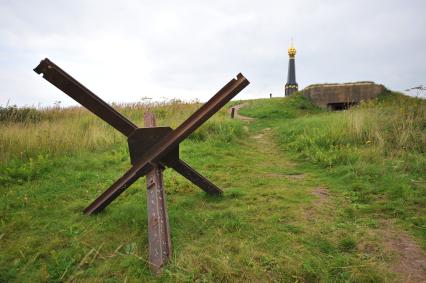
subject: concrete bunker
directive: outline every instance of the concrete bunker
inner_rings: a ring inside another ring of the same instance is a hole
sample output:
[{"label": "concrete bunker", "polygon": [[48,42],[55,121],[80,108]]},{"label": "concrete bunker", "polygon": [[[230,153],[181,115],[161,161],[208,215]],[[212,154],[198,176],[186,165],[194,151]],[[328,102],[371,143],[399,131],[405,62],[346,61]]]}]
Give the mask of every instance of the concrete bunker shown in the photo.
[{"label": "concrete bunker", "polygon": [[358,82],[338,84],[316,84],[308,86],[302,91],[304,96],[308,98],[316,105],[320,107],[329,109],[334,111],[347,109],[358,104],[362,101],[373,99],[377,97],[380,93],[384,92],[385,88],[383,85],[375,84],[374,82],[366,81],[364,82]]}]

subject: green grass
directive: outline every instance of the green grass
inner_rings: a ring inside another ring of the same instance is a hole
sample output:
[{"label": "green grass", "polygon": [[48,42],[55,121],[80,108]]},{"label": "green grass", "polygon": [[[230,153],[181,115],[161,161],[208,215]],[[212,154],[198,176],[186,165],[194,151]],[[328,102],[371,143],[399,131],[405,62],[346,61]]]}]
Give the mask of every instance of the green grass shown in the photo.
[{"label": "green grass", "polygon": [[[230,119],[224,109],[181,145],[181,157],[224,190],[224,197],[209,197],[170,169],[165,171],[165,184],[174,255],[160,277],[150,274],[147,262],[147,226],[145,181],[141,178],[98,216],[86,216],[80,212],[129,167],[128,151],[124,138],[81,109],[58,109],[54,119],[42,118],[36,121],[1,123],[2,159],[0,165],[0,282],[58,282],[65,281],[88,282],[262,282],[267,281],[290,282],[390,282],[397,279],[390,269],[393,255],[385,250],[381,236],[381,221],[397,219],[402,227],[423,239],[424,201],[422,175],[424,154],[414,145],[402,149],[394,145],[388,148],[383,142],[384,156],[362,153],[380,145],[376,140],[367,144],[363,139],[340,136],[327,123],[339,123],[357,111],[373,112],[373,105],[340,113],[327,113],[313,106],[302,97],[249,101],[250,106],[240,112],[258,118],[250,123]],[[159,124],[175,126],[196,109],[199,105],[174,103],[153,108],[159,118]],[[122,107],[122,111],[141,125],[143,106]],[[33,133],[47,133],[51,137],[61,128],[63,135],[36,143]],[[385,113],[398,98],[377,102]],[[323,200],[313,192],[319,187],[328,188],[329,196]],[[336,138],[346,141],[344,149],[326,140]],[[346,157],[338,158],[325,156],[340,150]],[[19,131],[28,132],[23,141],[19,141]],[[81,145],[78,137],[92,136]],[[9,144],[17,144],[22,148],[14,151]],[[47,109],[43,117],[54,116]],[[405,163],[391,163],[399,157]],[[318,142],[316,152],[310,147]],[[397,201],[405,203],[397,207]],[[324,129],[316,132],[315,127]]]},{"label": "green grass", "polygon": [[[272,101],[254,102],[252,107],[241,110],[243,114],[254,116],[260,119],[257,123],[262,127],[267,124],[276,130],[276,139],[283,151],[300,161],[318,166],[320,171],[329,174],[329,182],[340,188],[357,208],[367,216],[372,217],[377,214],[384,218],[396,219],[410,231],[421,239],[422,245],[426,248],[426,181],[425,177],[426,167],[426,101],[401,95],[396,93],[386,92],[378,99],[363,104],[348,111],[334,112],[321,111],[312,107],[306,107],[307,100],[300,95],[291,98]],[[264,110],[285,113],[293,113],[286,116],[294,119],[284,119],[266,116]],[[303,107],[304,111],[295,114],[294,111]],[[266,108],[261,106],[267,104]]]}]

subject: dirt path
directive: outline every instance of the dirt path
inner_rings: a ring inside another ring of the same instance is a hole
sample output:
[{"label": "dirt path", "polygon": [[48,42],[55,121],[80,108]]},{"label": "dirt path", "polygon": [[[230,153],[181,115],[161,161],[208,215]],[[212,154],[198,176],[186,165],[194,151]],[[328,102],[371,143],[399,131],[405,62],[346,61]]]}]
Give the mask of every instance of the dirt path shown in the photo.
[{"label": "dirt path", "polygon": [[[398,228],[392,223],[388,221],[377,232],[382,240],[382,242],[377,244],[382,246],[385,253],[393,258],[387,265],[389,270],[397,275],[396,282],[417,283],[426,283],[426,254],[413,238],[406,232]],[[254,142],[253,146],[258,154],[265,156],[276,154],[280,150],[272,138],[272,132],[270,128],[265,128],[249,138]],[[313,207],[304,212],[310,217],[314,210],[322,210],[325,202],[330,201],[330,190],[326,187],[320,186],[312,189],[311,193],[319,198],[313,202]],[[272,173],[264,176],[268,178],[285,179],[290,179],[294,181],[302,183],[305,177],[305,174],[289,175]],[[243,107],[247,106],[247,102],[234,106],[235,110],[234,117],[243,121],[253,121],[253,118],[245,116],[239,114],[239,110]],[[287,168],[293,167],[293,162],[281,160],[278,164],[273,164],[275,166],[283,166]],[[228,112],[231,113],[232,109],[231,107]]]},{"label": "dirt path", "polygon": [[229,113],[231,113],[233,108],[235,109],[234,116],[234,118],[244,121],[250,121],[254,120],[253,118],[245,116],[239,114],[239,109],[247,105],[247,103],[244,103],[237,105],[228,109]]},{"label": "dirt path", "polygon": [[391,267],[392,271],[401,275],[403,282],[416,283],[422,283],[426,282],[426,255],[419,245],[415,242],[411,236],[404,231],[396,228],[394,224],[389,221],[385,221],[382,225],[383,237],[385,250],[395,255],[395,259],[392,263]]}]

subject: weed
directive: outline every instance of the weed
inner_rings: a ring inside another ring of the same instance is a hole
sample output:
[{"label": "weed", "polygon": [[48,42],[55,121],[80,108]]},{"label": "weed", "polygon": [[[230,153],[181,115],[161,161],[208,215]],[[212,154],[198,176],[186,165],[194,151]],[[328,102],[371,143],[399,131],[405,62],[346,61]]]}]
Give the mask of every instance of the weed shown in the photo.
[{"label": "weed", "polygon": [[353,239],[349,237],[344,237],[339,243],[339,249],[342,251],[346,252],[350,252],[356,249],[356,241]]}]

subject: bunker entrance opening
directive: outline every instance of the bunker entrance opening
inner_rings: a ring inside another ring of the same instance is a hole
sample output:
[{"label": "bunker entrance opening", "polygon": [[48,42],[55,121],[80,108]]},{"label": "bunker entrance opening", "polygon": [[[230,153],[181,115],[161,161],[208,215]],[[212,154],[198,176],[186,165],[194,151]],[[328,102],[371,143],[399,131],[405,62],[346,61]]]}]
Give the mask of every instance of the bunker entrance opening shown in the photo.
[{"label": "bunker entrance opening", "polygon": [[340,111],[349,109],[351,107],[360,104],[357,102],[341,102],[337,103],[328,103],[327,106],[328,109],[334,111]]}]

